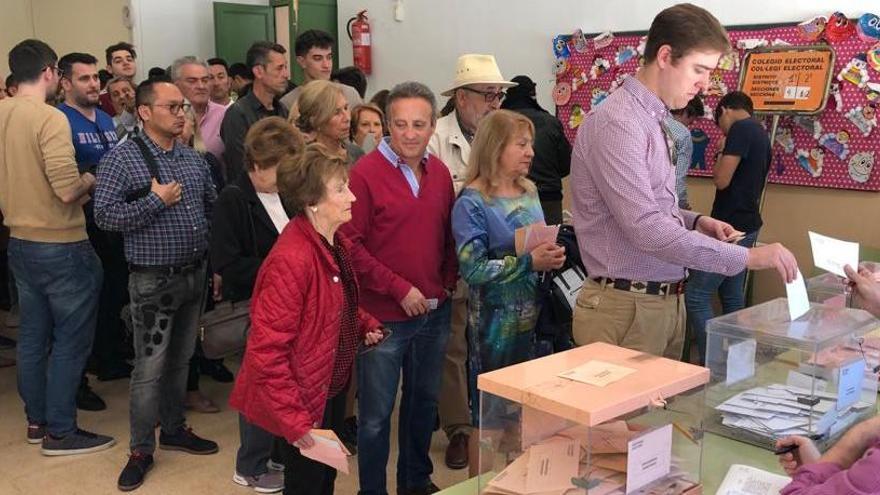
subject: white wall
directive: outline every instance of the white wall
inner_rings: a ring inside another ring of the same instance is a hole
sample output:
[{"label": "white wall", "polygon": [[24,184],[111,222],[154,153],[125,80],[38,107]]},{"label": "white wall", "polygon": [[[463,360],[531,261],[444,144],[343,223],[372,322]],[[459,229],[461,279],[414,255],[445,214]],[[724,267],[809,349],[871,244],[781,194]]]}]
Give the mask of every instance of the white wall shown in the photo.
[{"label": "white wall", "polygon": [[[131,0],[134,18],[133,41],[138,52],[138,78],[144,77],[149,69],[154,66],[167,67],[176,58],[187,55],[193,55],[204,59],[215,56],[213,9],[213,0]],[[236,3],[256,5],[268,5],[270,0],[225,0],[226,3]]]},{"label": "white wall", "polygon": [[[551,39],[557,34],[568,33],[579,27],[585,32],[647,30],[653,17],[662,9],[680,2],[672,0],[553,0],[542,2],[535,0],[403,0],[406,20],[397,23],[393,16],[394,0],[337,0],[341,66],[352,64],[351,46],[345,33],[346,21],[360,10],[368,8],[373,40],[373,74],[368,80],[368,95],[410,78],[425,82],[436,92],[442,91],[451,82],[457,57],[463,53],[491,53],[495,55],[503,74],[508,78],[518,74],[528,74],[538,85],[539,102],[546,108],[552,109],[550,94],[553,84]],[[691,0],[695,3],[711,11],[726,25],[798,22],[812,16],[838,9],[852,17],[878,8],[876,0],[803,0],[785,2],[773,0]]]}]

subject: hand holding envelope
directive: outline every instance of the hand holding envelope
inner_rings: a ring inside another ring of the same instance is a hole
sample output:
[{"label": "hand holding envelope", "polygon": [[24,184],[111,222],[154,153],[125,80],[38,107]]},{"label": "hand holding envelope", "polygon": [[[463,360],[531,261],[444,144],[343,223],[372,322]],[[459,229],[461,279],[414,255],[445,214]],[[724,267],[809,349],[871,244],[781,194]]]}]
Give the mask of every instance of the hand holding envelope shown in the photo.
[{"label": "hand holding envelope", "polygon": [[311,429],[309,434],[314,443],[308,447],[300,447],[300,451],[302,455],[315,461],[323,463],[333,468],[346,474],[349,473],[348,457],[351,455],[333,431],[329,430]]}]

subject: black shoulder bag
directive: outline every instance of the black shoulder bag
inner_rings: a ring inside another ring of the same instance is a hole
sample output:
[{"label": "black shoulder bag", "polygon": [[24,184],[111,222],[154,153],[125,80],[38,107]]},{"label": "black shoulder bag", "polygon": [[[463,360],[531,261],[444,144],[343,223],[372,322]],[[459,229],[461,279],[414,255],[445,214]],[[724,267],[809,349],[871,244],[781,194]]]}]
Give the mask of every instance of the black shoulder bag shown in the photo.
[{"label": "black shoulder bag", "polygon": [[[154,177],[158,181],[160,177],[158,165],[154,156],[148,148],[146,144],[140,136],[137,135],[130,138],[138,147],[143,158],[146,163],[150,176],[151,181]],[[145,186],[137,189],[127,194],[125,201],[128,203],[134,202],[150,194],[152,185],[151,182]]]}]

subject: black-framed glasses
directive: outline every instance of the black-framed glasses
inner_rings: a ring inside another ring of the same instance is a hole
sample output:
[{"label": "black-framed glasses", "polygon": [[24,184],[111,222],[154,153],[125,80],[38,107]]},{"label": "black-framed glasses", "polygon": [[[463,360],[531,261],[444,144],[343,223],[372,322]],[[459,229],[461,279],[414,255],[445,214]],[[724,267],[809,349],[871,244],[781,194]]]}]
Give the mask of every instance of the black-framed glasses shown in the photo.
[{"label": "black-framed glasses", "polygon": [[476,94],[482,95],[487,103],[491,103],[495,100],[502,100],[507,94],[503,91],[496,92],[488,91],[481,91],[471,88],[465,86],[460,88]]},{"label": "black-framed glasses", "polygon": [[59,78],[63,78],[65,74],[65,72],[61,68],[54,65],[49,65],[44,68],[44,70],[49,69],[55,72]]},{"label": "black-framed glasses", "polygon": [[185,113],[189,111],[192,105],[188,103],[172,103],[170,104],[154,104],[150,105],[160,107],[167,108],[170,113],[176,115],[181,112]]}]

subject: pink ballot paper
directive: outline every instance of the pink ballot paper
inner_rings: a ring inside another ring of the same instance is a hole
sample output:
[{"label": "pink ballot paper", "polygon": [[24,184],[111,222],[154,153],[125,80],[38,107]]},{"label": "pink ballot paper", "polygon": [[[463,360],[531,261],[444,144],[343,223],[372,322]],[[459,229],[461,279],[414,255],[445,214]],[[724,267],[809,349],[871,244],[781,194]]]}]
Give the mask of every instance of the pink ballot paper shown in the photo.
[{"label": "pink ballot paper", "polygon": [[556,242],[559,229],[559,225],[547,226],[542,222],[515,229],[515,249],[517,256],[530,252],[543,243],[555,244]]},{"label": "pink ballot paper", "polygon": [[310,448],[300,450],[303,456],[325,464],[333,468],[346,474],[349,474],[348,456],[351,455],[332,430],[320,430],[314,429],[309,432],[316,444]]}]

